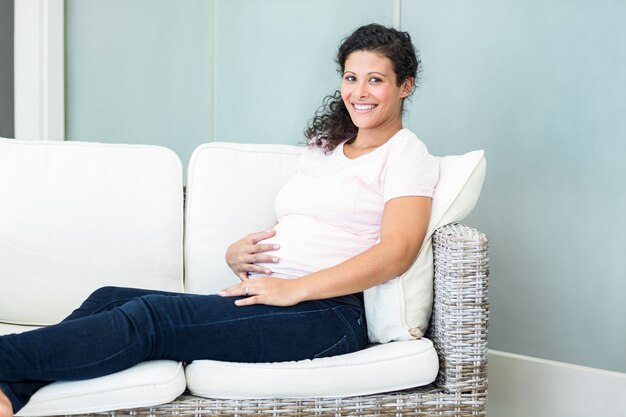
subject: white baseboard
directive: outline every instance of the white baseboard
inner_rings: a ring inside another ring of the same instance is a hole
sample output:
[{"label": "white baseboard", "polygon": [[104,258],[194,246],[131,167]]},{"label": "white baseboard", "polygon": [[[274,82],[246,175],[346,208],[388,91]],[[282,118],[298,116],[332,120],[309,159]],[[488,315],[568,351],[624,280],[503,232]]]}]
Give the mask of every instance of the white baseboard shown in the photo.
[{"label": "white baseboard", "polygon": [[488,354],[488,394],[487,417],[626,417],[626,373],[615,372],[498,351],[490,350]]}]

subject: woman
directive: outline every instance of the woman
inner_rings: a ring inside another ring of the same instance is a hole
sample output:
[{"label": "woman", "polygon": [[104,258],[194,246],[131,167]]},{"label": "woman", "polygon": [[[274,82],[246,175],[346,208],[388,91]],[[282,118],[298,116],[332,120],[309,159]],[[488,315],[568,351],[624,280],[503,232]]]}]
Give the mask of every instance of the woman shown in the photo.
[{"label": "woman", "polygon": [[0,337],[0,417],[10,416],[24,406],[35,391],[51,381],[88,379],[123,370],[143,360],[166,359],[188,362],[199,358],[243,362],[274,362],[329,356],[360,350],[367,343],[362,291],[403,273],[416,257],[427,229],[438,166],[422,142],[402,126],[403,101],[413,92],[419,61],[408,34],[374,24],[358,28],[339,48],[337,59],[342,74],[341,91],[327,98],[306,132],[310,142],[302,156],[298,172],[276,196],[277,225],[273,231],[254,233],[228,247],[225,260],[242,281],[214,295],[195,295],[110,287],[98,289],[62,323],[26,333]]}]

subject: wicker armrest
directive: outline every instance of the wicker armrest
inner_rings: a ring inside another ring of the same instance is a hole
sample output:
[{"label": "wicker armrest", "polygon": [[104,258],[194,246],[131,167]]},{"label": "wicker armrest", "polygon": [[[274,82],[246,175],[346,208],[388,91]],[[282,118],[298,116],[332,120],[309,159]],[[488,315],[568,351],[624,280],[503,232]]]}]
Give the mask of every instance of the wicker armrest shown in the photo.
[{"label": "wicker armrest", "polygon": [[434,298],[433,313],[427,336],[432,340],[439,355],[440,369],[436,384],[449,392],[470,392],[478,393],[487,389],[487,342],[489,306],[487,297],[488,283],[488,239],[484,234],[470,227],[458,224],[452,224],[437,229],[433,235],[434,275]]}]

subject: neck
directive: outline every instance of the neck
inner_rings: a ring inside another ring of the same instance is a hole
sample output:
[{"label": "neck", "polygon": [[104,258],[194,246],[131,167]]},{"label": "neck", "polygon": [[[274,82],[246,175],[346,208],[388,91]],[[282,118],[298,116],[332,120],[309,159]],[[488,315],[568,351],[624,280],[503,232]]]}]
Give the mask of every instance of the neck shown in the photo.
[{"label": "neck", "polygon": [[400,120],[395,123],[390,124],[387,126],[380,126],[374,129],[359,129],[356,138],[352,141],[352,145],[358,148],[367,148],[380,146],[385,143],[399,131],[403,128],[402,121]]}]

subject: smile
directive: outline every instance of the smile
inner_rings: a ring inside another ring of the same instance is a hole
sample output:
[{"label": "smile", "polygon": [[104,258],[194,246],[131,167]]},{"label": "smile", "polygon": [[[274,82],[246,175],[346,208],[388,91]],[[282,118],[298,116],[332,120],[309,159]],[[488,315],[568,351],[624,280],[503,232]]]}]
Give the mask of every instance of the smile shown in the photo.
[{"label": "smile", "polygon": [[371,110],[377,106],[376,104],[353,104],[353,107],[358,111],[367,111]]}]

